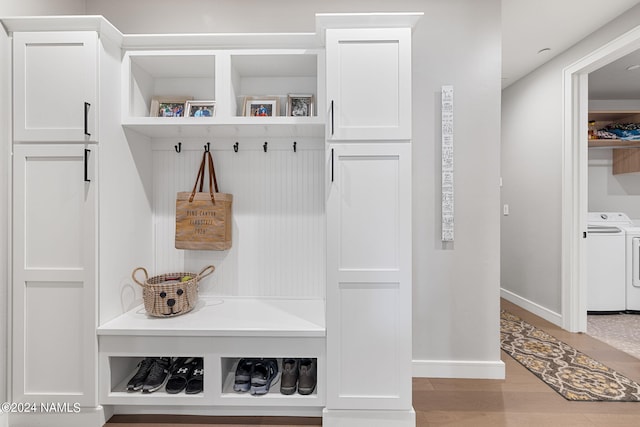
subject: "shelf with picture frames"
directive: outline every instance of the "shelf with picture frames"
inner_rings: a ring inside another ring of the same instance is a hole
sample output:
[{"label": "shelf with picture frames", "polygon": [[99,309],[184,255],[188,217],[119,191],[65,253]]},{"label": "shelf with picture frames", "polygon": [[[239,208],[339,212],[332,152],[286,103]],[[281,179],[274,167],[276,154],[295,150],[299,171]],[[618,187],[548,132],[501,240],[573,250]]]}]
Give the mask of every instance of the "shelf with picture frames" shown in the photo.
[{"label": "shelf with picture frames", "polygon": [[[123,57],[122,120],[123,127],[150,137],[248,136],[300,136],[323,137],[325,130],[324,53],[319,49],[181,49],[177,50],[127,50]],[[205,114],[195,113],[203,106]]]}]

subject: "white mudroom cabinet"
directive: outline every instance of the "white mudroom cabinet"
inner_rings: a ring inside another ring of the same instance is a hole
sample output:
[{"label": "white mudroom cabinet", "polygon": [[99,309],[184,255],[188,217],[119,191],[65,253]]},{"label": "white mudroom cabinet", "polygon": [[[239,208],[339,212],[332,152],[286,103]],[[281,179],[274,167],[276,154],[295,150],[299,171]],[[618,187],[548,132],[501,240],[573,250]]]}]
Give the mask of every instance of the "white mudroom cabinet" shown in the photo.
[{"label": "white mudroom cabinet", "polygon": [[13,106],[14,130],[14,140],[25,142],[54,141],[67,142],[96,142],[98,138],[98,112],[97,108],[98,84],[98,34],[94,31],[44,31],[42,32],[23,32],[15,33],[13,39],[13,69],[15,97]]},{"label": "white mudroom cabinet", "polygon": [[[328,140],[410,140],[411,133],[411,27],[402,28],[327,28],[326,33],[327,71],[327,98],[330,108]],[[341,26],[336,22],[328,22],[327,25]]]},{"label": "white mudroom cabinet", "polygon": [[58,144],[35,144],[14,146],[13,178],[14,197],[13,202],[13,338],[12,345],[13,375],[13,400],[23,402],[77,402],[83,406],[95,406],[97,370],[96,357],[97,346],[95,337],[97,289],[97,203],[95,174],[97,161],[97,152],[82,145]]},{"label": "white mudroom cabinet", "polygon": [[342,425],[345,410],[360,414],[349,421],[352,426],[401,426],[416,425],[411,399],[411,322],[411,29],[419,15],[387,16],[395,25],[386,20],[378,21],[373,16],[368,27],[347,17],[328,14],[319,17],[320,26],[325,28],[327,63],[327,103],[329,107],[327,133],[327,155],[330,168],[327,186],[327,369],[332,374],[327,377],[327,403],[325,419],[327,425]]},{"label": "white mudroom cabinet", "polygon": [[[317,14],[318,34],[224,34],[124,35],[99,16],[11,18],[2,21],[13,40],[13,224],[11,400],[79,403],[80,414],[10,414],[8,425],[99,426],[114,413],[159,413],[213,415],[278,415],[323,417],[323,426],[414,427],[416,417],[411,405],[411,31],[421,14]],[[174,245],[176,192],[191,190],[203,150],[212,151],[221,192],[233,194],[232,248],[224,251],[177,250]],[[234,373],[240,359],[245,358],[312,358],[317,364],[317,385],[311,394],[281,395],[278,387],[261,397],[233,392]],[[152,275],[176,271],[196,272],[212,264],[216,272],[199,283],[199,301],[190,313],[170,318],[150,318],[141,304],[141,290],[130,275],[140,265]],[[203,359],[203,391],[195,394],[127,392],[127,383],[144,357],[197,357]],[[168,99],[215,104],[213,116],[157,117],[152,108]],[[267,99],[275,112],[269,117],[251,117],[246,102]],[[312,102],[308,116],[292,116],[289,96],[303,96]]]}]

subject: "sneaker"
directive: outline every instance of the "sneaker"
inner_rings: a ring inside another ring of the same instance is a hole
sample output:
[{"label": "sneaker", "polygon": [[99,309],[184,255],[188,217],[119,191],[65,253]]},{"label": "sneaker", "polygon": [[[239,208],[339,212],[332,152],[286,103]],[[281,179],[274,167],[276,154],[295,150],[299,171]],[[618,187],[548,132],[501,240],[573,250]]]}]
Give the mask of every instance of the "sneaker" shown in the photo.
[{"label": "sneaker", "polygon": [[279,373],[278,364],[276,359],[261,359],[254,364],[251,376],[251,388],[250,390],[252,395],[263,395],[269,392],[271,385],[277,383],[279,378],[278,373]]},{"label": "sneaker", "polygon": [[244,358],[239,361],[236,369],[233,390],[237,392],[248,392],[251,387],[251,376],[253,368],[257,359],[252,359]]},{"label": "sneaker", "polygon": [[142,389],[145,381],[154,362],[155,358],[151,357],[147,357],[138,364],[138,370],[130,380],[127,384],[127,391],[137,391]]},{"label": "sneaker", "polygon": [[299,373],[298,359],[293,359],[287,358],[283,360],[283,365],[281,377],[281,381],[280,390],[282,394],[289,395],[294,394],[296,391]]},{"label": "sneaker", "polygon": [[317,380],[317,359],[312,359],[301,359],[299,363],[300,367],[299,368],[298,391],[300,395],[306,395],[311,394],[314,390],[316,386]]},{"label": "sneaker", "polygon": [[170,364],[171,364],[170,358],[166,357],[162,357],[158,358],[154,358],[154,362],[144,383],[142,390],[143,393],[151,393],[156,391],[162,387],[168,377]]}]

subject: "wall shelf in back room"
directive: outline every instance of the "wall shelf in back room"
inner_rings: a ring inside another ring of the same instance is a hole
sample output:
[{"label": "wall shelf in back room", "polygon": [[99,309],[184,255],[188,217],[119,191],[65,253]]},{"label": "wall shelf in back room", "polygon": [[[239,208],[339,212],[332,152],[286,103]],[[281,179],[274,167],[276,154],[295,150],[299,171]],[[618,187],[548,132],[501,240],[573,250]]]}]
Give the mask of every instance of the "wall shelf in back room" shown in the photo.
[{"label": "wall shelf in back room", "polygon": [[[637,172],[640,172],[640,149],[640,141],[636,140],[608,139],[590,139],[587,146],[591,149],[602,149],[607,148],[613,150],[613,175]],[[640,110],[635,110],[617,109],[611,110],[606,109],[602,110],[593,110],[589,112],[588,121],[593,122],[596,129],[601,129],[607,125],[613,123],[640,123]]]}]

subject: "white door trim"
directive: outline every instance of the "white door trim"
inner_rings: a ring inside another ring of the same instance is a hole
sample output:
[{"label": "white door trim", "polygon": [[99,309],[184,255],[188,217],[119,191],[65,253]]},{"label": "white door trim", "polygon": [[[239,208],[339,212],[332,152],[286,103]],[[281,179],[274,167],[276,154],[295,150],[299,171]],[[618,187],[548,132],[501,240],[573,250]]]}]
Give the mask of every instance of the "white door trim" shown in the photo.
[{"label": "white door trim", "polygon": [[586,220],[588,195],[587,188],[587,156],[588,152],[587,139],[588,103],[588,74],[601,67],[640,48],[640,25],[590,53],[563,70],[563,149],[562,172],[562,265],[562,327],[572,332],[586,332],[587,312],[586,295],[586,243],[583,235],[586,231]]}]

